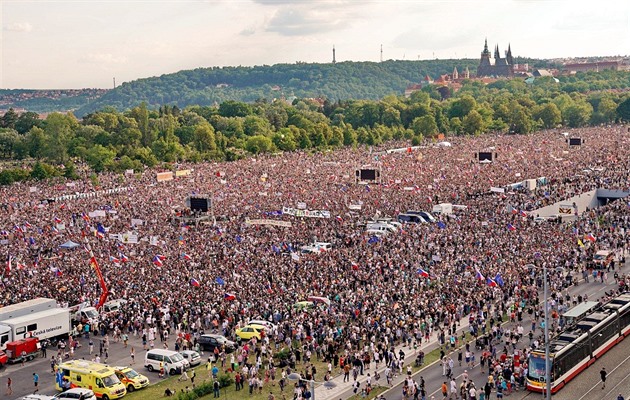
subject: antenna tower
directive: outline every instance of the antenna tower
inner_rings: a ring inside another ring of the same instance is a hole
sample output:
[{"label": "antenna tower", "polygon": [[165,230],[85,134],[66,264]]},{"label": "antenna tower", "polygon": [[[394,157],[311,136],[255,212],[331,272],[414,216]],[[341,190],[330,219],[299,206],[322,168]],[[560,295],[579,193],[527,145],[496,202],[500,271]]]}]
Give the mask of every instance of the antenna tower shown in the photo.
[{"label": "antenna tower", "polygon": [[380,48],[380,62],[383,62],[383,46],[381,43]]}]

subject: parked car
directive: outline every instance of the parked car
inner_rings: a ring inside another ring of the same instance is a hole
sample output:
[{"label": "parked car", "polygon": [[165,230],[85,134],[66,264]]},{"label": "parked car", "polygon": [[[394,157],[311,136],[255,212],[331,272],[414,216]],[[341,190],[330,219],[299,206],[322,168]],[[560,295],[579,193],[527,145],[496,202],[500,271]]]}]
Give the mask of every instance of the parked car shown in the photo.
[{"label": "parked car", "polygon": [[213,352],[216,347],[223,348],[226,353],[230,353],[236,350],[236,346],[234,342],[229,340],[222,335],[214,334],[202,334],[199,339],[198,342],[203,350]]},{"label": "parked car", "polygon": [[260,340],[262,337],[262,332],[266,329],[260,325],[247,325],[246,327],[240,328],[236,330],[236,335],[238,339],[248,341],[254,338]]},{"label": "parked car", "polygon": [[274,330],[276,329],[276,325],[268,321],[264,320],[257,319],[253,319],[248,322],[248,325],[259,325],[263,326],[269,330],[269,331]]},{"label": "parked car", "polygon": [[180,353],[183,357],[184,359],[188,361],[191,367],[195,367],[201,363],[201,357],[198,352],[191,350],[182,350],[184,351],[180,351]]},{"label": "parked car", "polygon": [[53,400],[77,400],[81,398],[85,400],[97,400],[96,396],[92,390],[84,388],[72,388],[60,393],[59,393],[52,397]]}]

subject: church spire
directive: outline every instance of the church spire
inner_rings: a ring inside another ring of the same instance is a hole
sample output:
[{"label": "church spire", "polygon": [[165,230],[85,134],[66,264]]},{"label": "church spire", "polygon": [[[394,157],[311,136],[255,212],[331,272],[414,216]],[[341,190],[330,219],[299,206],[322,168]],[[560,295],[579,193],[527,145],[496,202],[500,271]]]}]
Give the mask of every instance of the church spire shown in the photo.
[{"label": "church spire", "polygon": [[489,57],[490,53],[488,49],[487,39],[486,37],[484,45],[484,49],[482,53],[482,55],[488,55]]},{"label": "church spire", "polygon": [[506,55],[506,57],[508,64],[513,65],[513,57],[511,51],[511,46],[512,45],[508,44],[508,49]]}]

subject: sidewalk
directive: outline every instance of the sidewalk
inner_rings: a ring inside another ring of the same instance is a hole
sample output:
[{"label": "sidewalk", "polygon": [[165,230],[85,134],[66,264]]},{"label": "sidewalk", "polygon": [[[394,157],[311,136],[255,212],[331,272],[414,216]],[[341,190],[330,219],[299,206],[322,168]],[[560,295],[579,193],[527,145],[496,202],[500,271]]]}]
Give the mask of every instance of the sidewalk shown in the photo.
[{"label": "sidewalk", "polygon": [[[354,395],[352,385],[353,383],[352,374],[349,382],[343,382],[343,373],[334,377],[332,380],[337,386],[329,389],[320,385],[315,388],[315,399],[320,400],[331,400],[346,399]],[[404,365],[414,364],[417,356],[414,353],[414,349],[402,344],[395,347],[394,353],[397,354],[402,349],[405,354]],[[437,331],[433,331],[428,342],[423,342],[418,351],[422,350],[426,354],[440,347],[439,344]],[[460,320],[457,331],[458,337],[464,329],[468,333],[469,321],[468,315]],[[361,383],[360,388],[364,388],[368,372],[373,377],[375,370],[373,367],[372,369],[364,369],[364,375],[358,377],[357,381]],[[378,369],[378,371],[381,376],[379,382],[380,386],[386,386],[387,381],[384,372],[386,368],[383,361]],[[406,378],[406,373],[404,372],[395,376],[392,380],[392,387],[396,386]],[[372,384],[375,388],[375,381],[372,377]],[[423,368],[429,365],[424,364]],[[371,366],[375,365],[372,361]]]}]

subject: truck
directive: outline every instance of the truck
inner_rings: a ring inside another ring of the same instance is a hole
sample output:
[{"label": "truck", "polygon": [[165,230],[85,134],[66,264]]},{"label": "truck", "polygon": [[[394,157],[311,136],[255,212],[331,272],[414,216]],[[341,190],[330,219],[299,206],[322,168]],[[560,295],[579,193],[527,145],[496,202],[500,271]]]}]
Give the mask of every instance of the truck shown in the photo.
[{"label": "truck", "polygon": [[72,321],[73,325],[84,324],[89,323],[92,327],[98,324],[100,317],[98,310],[94,307],[83,304],[72,306],[70,310],[72,317]]},{"label": "truck", "polygon": [[31,337],[36,337],[40,340],[48,339],[52,342],[61,337],[67,336],[71,332],[70,310],[63,308],[56,308],[23,316],[7,319],[0,322],[0,349],[5,350],[7,342],[12,342],[21,339],[25,339]]},{"label": "truck", "polygon": [[445,215],[452,214],[453,212],[453,207],[452,203],[441,203],[433,206],[432,212],[435,214],[441,214]]},{"label": "truck", "polygon": [[38,356],[40,351],[40,344],[38,338],[34,337],[30,337],[6,343],[6,354],[8,358],[8,362],[12,364],[32,360]]},{"label": "truck", "polygon": [[55,299],[43,298],[37,298],[30,300],[2,307],[0,307],[0,321],[18,317],[34,313],[57,308],[57,303]]}]

